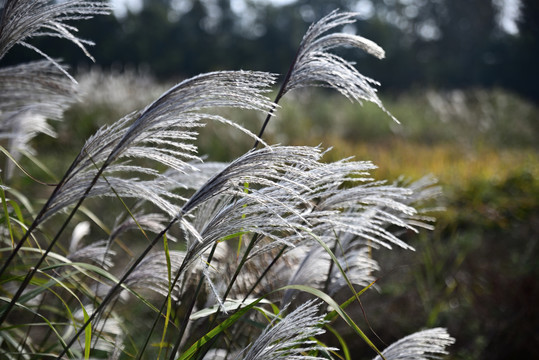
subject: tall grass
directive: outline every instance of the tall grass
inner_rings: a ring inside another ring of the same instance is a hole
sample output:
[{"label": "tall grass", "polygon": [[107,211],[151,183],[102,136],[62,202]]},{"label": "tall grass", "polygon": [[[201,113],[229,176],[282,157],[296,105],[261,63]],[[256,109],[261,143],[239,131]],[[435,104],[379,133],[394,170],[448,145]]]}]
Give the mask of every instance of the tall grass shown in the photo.
[{"label": "tall grass", "polygon": [[[264,141],[264,130],[279,109],[279,100],[301,87],[323,86],[335,89],[351,100],[372,102],[388,114],[376,94],[375,81],[360,74],[349,62],[329,51],[342,46],[356,47],[382,58],[383,50],[369,39],[334,31],[355,21],[353,13],[332,12],[309,28],[273,102],[267,96],[278,77],[273,74],[245,71],[223,71],[199,75],[173,86],[144,108],[130,113],[109,125],[103,125],[88,139],[62,175],[40,183],[49,188],[46,201],[27,196],[14,188],[16,175],[30,178],[18,161],[24,155],[45,169],[27,144],[38,130],[53,135],[44,119],[59,118],[66,105],[74,101],[76,82],[59,63],[26,41],[34,36],[57,36],[73,42],[86,51],[87,42],[74,36],[75,27],[66,23],[109,11],[103,2],[3,1],[0,29],[0,59],[14,44],[28,46],[46,59],[0,71],[0,123],[5,144],[2,148],[7,169],[2,174],[1,260],[0,352],[4,358],[50,358],[303,359],[352,358],[344,338],[330,326],[339,316],[373,351],[368,355],[388,359],[422,359],[439,357],[454,340],[443,328],[424,330],[399,340],[382,351],[373,343],[374,332],[361,329],[346,308],[372,286],[376,279],[375,272],[383,266],[374,259],[374,249],[414,248],[398,237],[401,232],[431,227],[432,220],[421,206],[436,197],[439,190],[429,178],[410,184],[391,184],[371,179],[372,162],[349,159],[326,161],[329,152],[320,147],[271,145]],[[209,122],[221,123],[252,139],[254,146],[229,163],[204,162],[197,149],[198,130]],[[215,111],[221,108],[238,108],[262,114],[265,120],[258,135]],[[322,342],[319,337],[329,328],[341,349]],[[338,305],[334,295],[347,290],[349,301]]]}]

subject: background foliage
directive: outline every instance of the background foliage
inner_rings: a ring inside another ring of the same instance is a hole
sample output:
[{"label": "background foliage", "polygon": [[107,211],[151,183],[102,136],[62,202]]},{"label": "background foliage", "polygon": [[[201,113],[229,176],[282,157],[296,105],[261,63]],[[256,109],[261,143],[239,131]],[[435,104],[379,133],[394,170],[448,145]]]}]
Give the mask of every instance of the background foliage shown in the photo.
[{"label": "background foliage", "polygon": [[[501,7],[505,1],[465,0],[410,1],[332,0],[296,0],[285,6],[276,6],[267,1],[239,0],[143,0],[141,10],[126,13],[123,17],[99,17],[79,25],[81,37],[94,40],[97,45],[92,51],[100,66],[106,69],[149,69],[161,80],[191,76],[216,69],[236,69],[243,68],[281,73],[288,67],[305,30],[310,23],[337,8],[344,10],[357,10],[363,14],[362,21],[347,29],[385,45],[386,58],[382,63],[357,52],[362,69],[382,83],[385,91],[402,92],[411,88],[430,87],[442,88],[503,87],[536,101],[539,97],[536,84],[539,80],[539,71],[534,61],[539,55],[539,6],[535,0],[520,0],[520,15],[517,20],[518,34],[509,33],[500,26]],[[54,39],[43,39],[39,44],[75,67],[87,68],[91,63],[73,46],[68,46]],[[14,51],[5,59],[6,63],[20,63],[21,57],[27,58],[29,51]]]}]

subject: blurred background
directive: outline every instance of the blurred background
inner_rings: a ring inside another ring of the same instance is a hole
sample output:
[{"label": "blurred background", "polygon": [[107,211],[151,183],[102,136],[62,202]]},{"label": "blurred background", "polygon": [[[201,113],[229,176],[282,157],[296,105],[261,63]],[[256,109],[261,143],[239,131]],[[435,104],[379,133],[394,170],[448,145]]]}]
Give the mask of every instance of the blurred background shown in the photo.
[{"label": "blurred background", "polygon": [[[539,70],[537,65],[539,26],[539,4],[534,0],[317,0],[112,0],[115,15],[78,23],[82,37],[97,42],[91,53],[103,69],[129,69],[148,70],[160,80],[178,79],[217,69],[237,69],[241,68],[285,73],[308,24],[334,9],[359,11],[359,22],[345,30],[360,34],[382,45],[387,54],[386,60],[380,62],[363,54],[354,54],[362,71],[373,76],[383,84],[383,91],[400,92],[424,86],[440,88],[503,87],[535,101],[539,100],[537,85]],[[53,56],[60,57],[78,70],[92,65],[74,45],[52,39],[42,42]],[[21,55],[31,54],[30,50],[12,51],[7,61],[17,61]]]},{"label": "blurred background", "polygon": [[[413,181],[432,173],[443,187],[445,211],[437,213],[436,231],[410,234],[408,241],[417,248],[416,252],[393,251],[376,254],[383,268],[378,281],[379,293],[366,294],[363,305],[371,326],[386,344],[425,327],[445,326],[457,340],[450,358],[477,359],[539,358],[539,230],[539,65],[539,0],[113,0],[114,15],[76,23],[82,37],[97,43],[90,51],[97,61],[91,64],[74,45],[52,39],[34,39],[31,43],[69,64],[82,85],[81,101],[68,110],[65,121],[55,124],[59,138],[36,137],[35,146],[42,161],[50,165],[53,174],[61,174],[84,142],[100,125],[111,123],[128,112],[148,104],[171,85],[187,77],[206,71],[247,69],[286,73],[308,24],[335,9],[359,11],[359,22],[344,29],[371,39],[386,49],[386,59],[380,61],[360,52],[343,53],[344,57],[354,61],[360,72],[381,82],[380,93],[387,109],[403,123],[396,124],[376,106],[353,104],[333,92],[313,91],[293,93],[281,103],[283,107],[266,132],[268,142],[333,146],[330,157],[354,156],[379,165],[374,177],[395,181],[402,175]],[[248,150],[253,142],[232,131],[212,124],[203,130],[198,146],[213,160],[228,160]],[[251,113],[232,113],[227,116],[258,133],[262,120]],[[19,63],[37,57],[29,49],[13,48],[0,65]],[[357,338],[348,345],[355,350],[364,346]],[[367,328],[360,311],[355,318]]]}]

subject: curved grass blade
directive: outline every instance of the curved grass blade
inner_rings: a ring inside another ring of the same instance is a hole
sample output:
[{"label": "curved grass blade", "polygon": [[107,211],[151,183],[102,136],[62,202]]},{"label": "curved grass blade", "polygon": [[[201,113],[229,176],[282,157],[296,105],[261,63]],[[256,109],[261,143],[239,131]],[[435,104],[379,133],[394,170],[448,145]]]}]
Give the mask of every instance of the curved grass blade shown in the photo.
[{"label": "curved grass blade", "polygon": [[166,233],[163,237],[164,252],[165,254],[167,271],[168,289],[168,293],[166,297],[166,301],[167,303],[166,308],[165,321],[161,341],[159,345],[159,351],[157,359],[160,359],[161,354],[165,340],[169,322],[170,320],[172,305],[172,268],[169,249],[167,235],[166,237]]},{"label": "curved grass blade", "polygon": [[345,341],[341,335],[338,331],[328,324],[326,324],[325,327],[330,332],[336,337],[339,342],[340,345],[343,352],[344,358],[346,360],[351,360],[350,353],[350,352],[347,345]]},{"label": "curved grass blade", "polygon": [[[89,359],[91,346],[92,328],[92,326],[91,321],[90,323],[85,329],[85,334],[84,355],[84,359],[87,360]],[[89,316],[84,306],[82,306],[83,315],[85,324],[89,319]]]},{"label": "curved grass blade", "polygon": [[[66,348],[66,344],[63,338],[58,332],[56,328],[47,318],[40,314],[36,312],[32,309],[20,303],[16,303],[15,306],[19,308],[23,309],[41,318],[49,327],[54,333],[57,337],[59,341],[63,348]],[[0,297],[0,300],[9,303],[11,299],[3,297]],[[73,353],[68,349],[67,348],[67,353],[70,357],[74,357]],[[11,327],[2,327],[3,332]]]},{"label": "curved grass blade", "polygon": [[21,170],[26,176],[35,182],[36,182],[42,185],[51,186],[56,186],[57,184],[48,183],[41,181],[38,179],[34,177],[20,165],[16,159],[2,146],[0,144],[0,152],[1,152],[9,158],[15,166]]},{"label": "curved grass blade", "polygon": [[0,185],[0,195],[2,202],[3,209],[5,218],[6,226],[8,230],[10,236],[12,247],[14,247],[15,243],[13,234],[13,230],[11,226],[10,216],[8,211],[7,202],[5,194],[4,187]]}]

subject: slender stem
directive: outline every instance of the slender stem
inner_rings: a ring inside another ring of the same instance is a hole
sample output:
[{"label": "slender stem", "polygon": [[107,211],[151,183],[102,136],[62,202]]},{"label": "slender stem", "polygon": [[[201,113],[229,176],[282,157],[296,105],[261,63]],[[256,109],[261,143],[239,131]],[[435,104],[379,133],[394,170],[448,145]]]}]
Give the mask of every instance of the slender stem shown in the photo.
[{"label": "slender stem", "polygon": [[[328,293],[328,289],[331,281],[331,275],[333,271],[334,265],[334,263],[330,257],[330,261],[329,268],[327,276],[324,287],[324,292],[327,293]],[[335,243],[332,250],[333,254],[335,254],[339,241],[338,236],[337,238],[336,236]]]},{"label": "slender stem", "polygon": [[180,331],[170,355],[169,359],[173,360],[176,353],[177,353],[181,344],[183,337],[185,334],[189,322],[189,318],[194,308],[195,303],[203,284],[203,277],[201,277],[196,288],[191,302],[184,316]]},{"label": "slender stem", "polygon": [[[277,255],[273,258],[272,262],[268,265],[264,271],[258,278],[256,282],[252,286],[245,296],[244,297],[242,301],[242,303],[246,300],[255,289],[263,278],[266,276],[269,271],[276,263],[284,253],[288,246],[284,245],[281,249]],[[217,337],[213,339],[212,340],[211,344],[214,344],[217,339]],[[241,304],[240,304],[236,310],[240,308]]]},{"label": "slender stem", "polygon": [[[39,268],[59,239],[61,235],[66,228],[73,217],[103,172],[109,162],[105,162],[101,168],[98,171],[87,188],[70,213],[49,245],[36,264],[27,275],[15,294],[5,311],[0,315],[0,325],[2,324],[15,304],[22,294]],[[38,219],[43,216],[57,191],[64,182],[76,162],[76,159],[66,174],[51,196],[36,218],[31,226],[18,244],[17,248],[12,252],[12,256],[8,259],[8,263],[13,258],[15,253],[20,249],[24,240],[28,237],[30,232],[37,226]],[[8,266],[6,264],[2,270]]]},{"label": "slender stem", "polygon": [[[302,50],[301,45],[297,51],[289,68],[277,95],[274,101],[274,104],[277,105],[280,100],[285,93],[288,82],[290,79],[292,74],[298,58],[301,50]],[[269,112],[264,122],[258,135],[258,139],[261,139],[269,121],[271,117],[274,113],[276,106],[274,106]],[[257,139],[253,145],[253,149],[257,148],[259,144],[259,140]]]},{"label": "slender stem", "polygon": [[[38,314],[40,314],[44,305],[48,293],[45,292],[41,298],[39,304],[32,317],[32,319],[28,326],[28,328],[23,339],[22,338],[18,346],[19,351],[20,351],[17,356],[17,360],[18,358],[19,360],[24,352],[24,348],[28,339],[33,328],[31,324],[35,323],[37,318],[39,318]],[[48,326],[48,330],[44,337],[46,341],[50,335],[52,331]]]},{"label": "slender stem", "polygon": [[74,343],[80,335],[84,332],[86,328],[94,319],[113,297],[116,291],[124,284],[128,277],[136,268],[149,252],[172,226],[180,218],[176,216],[167,226],[167,227],[158,234],[137,258],[127,271],[125,272],[123,276],[108,293],[103,300],[84,324],[80,328],[67,344],[63,351],[58,355],[57,359],[60,359],[66,352]]},{"label": "slender stem", "polygon": [[[239,273],[247,261],[248,257],[248,256],[253,248],[258,238],[258,234],[255,234],[251,240],[247,248],[244,253],[240,262],[237,267],[235,272],[224,294],[223,293],[222,301],[224,302],[226,299],[231,290],[233,285],[238,277]],[[218,309],[217,316],[218,314],[220,309]]]},{"label": "slender stem", "polygon": [[[234,284],[241,270],[247,261],[249,254],[253,248],[258,238],[258,234],[254,234],[254,235],[249,244],[243,255],[241,260],[237,267],[235,272],[232,277],[222,297],[222,302],[224,303]],[[217,320],[217,319],[221,312],[221,308],[217,308],[216,312],[214,315],[213,319],[209,324],[207,328],[208,333],[214,326]],[[217,341],[217,336],[212,340],[211,345]],[[206,346],[206,351],[201,355],[205,355],[208,349],[209,351],[210,346]],[[200,353],[203,350],[199,349],[196,353]]]},{"label": "slender stem", "polygon": [[248,298],[258,285],[262,279],[266,276],[269,271],[276,263],[284,253],[285,251],[288,247],[287,245],[284,245],[279,252],[274,258],[271,263],[267,266],[263,273],[258,277],[257,281],[253,284],[251,288],[244,297],[242,301],[243,302]]},{"label": "slender stem", "polygon": [[78,162],[80,155],[72,162],[69,168],[65,173],[61,180],[54,189],[52,193],[49,197],[47,201],[41,209],[30,226],[28,228],[22,238],[20,239],[8,258],[0,270],[0,277],[4,273],[18,252],[30,235],[33,230],[37,227],[42,219],[43,215],[45,214],[57,193],[60,189],[65,183]]},{"label": "slender stem", "polygon": [[[274,258],[271,263],[267,266],[263,273],[258,277],[257,281],[253,284],[251,288],[244,297],[242,301],[242,303],[246,300],[255,289],[263,278],[264,278],[269,271],[283,254],[288,246],[285,245]],[[219,335],[212,339],[210,345],[207,347],[210,348],[216,342]],[[236,310],[236,311],[241,307],[241,303]],[[216,319],[217,315],[216,313],[216,316],[214,320]],[[205,353],[201,354],[205,356]],[[228,352],[227,355],[228,357]]]},{"label": "slender stem", "polygon": [[[187,253],[183,261],[174,278],[170,286],[171,290],[175,287],[183,271],[187,265],[188,258]],[[138,355],[137,359],[140,359],[143,354],[145,349],[156,326],[159,319],[157,315],[152,326],[149,332],[145,342],[141,350]],[[160,314],[162,314],[165,307],[166,307],[170,294],[167,294],[161,306],[160,310]],[[193,305],[194,307],[194,302],[199,293],[202,280],[201,280],[193,298]],[[180,329],[181,338],[186,329],[187,324],[185,320]],[[215,248],[215,244],[210,254],[207,261],[210,262],[212,258]],[[170,353],[174,355],[174,352]]]},{"label": "slender stem", "polygon": [[[26,277],[9,304],[6,310],[0,316],[0,326],[5,320],[9,313],[28,285],[33,277],[60,237],[63,232],[67,227],[69,223],[104,171],[114,160],[117,155],[120,148],[126,140],[126,136],[124,136],[109,154],[107,158],[99,169],[94,177],[62,225],[54,238],[51,242],[46,250],[31,271]],[[56,187],[51,195],[36,217],[34,221],[16,247],[0,271],[0,277],[28,237],[31,232],[36,228],[39,222],[48,209],[58,191],[66,183],[68,178],[79,162],[83,155],[82,150],[72,163],[60,182]],[[86,153],[87,156],[91,159],[90,155]]]},{"label": "slender stem", "polygon": [[160,317],[163,312],[168,300],[168,297],[167,297],[159,310],[159,312],[155,318],[151,328],[142,347],[141,348],[137,353],[137,360],[140,360],[150,340],[152,334],[156,327]]},{"label": "slender stem", "polygon": [[[189,320],[189,318],[194,308],[195,303],[202,286],[203,282],[203,274],[202,274],[196,289],[194,293],[192,302],[191,302],[189,307],[185,314],[180,331],[179,335],[175,343],[175,345],[171,353],[170,358],[172,360],[177,352],[181,344],[182,339],[185,333]],[[217,242],[215,242],[208,256],[207,263],[206,267],[210,265],[209,264],[212,260],[217,246]],[[180,275],[180,271],[178,271],[173,286],[174,286],[176,282]]]}]

